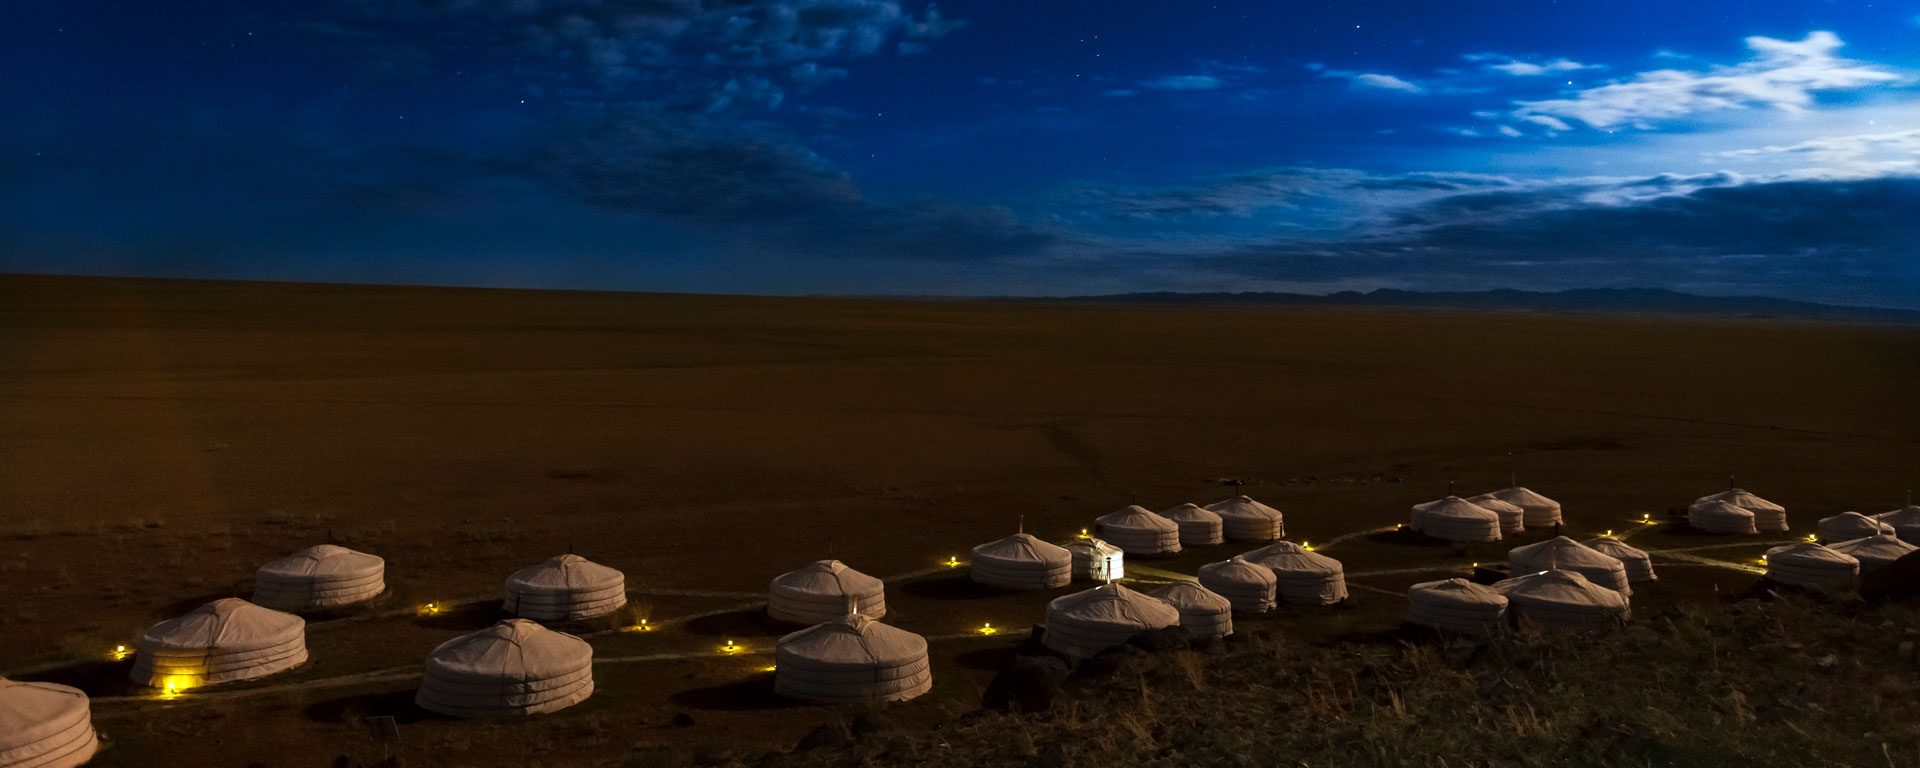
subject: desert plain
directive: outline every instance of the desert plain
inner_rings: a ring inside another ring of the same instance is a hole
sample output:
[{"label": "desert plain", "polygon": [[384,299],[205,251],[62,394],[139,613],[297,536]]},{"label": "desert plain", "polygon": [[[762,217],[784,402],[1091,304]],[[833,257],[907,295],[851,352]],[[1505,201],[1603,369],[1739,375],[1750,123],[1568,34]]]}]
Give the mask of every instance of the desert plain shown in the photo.
[{"label": "desert plain", "polygon": [[[1366,642],[1400,623],[1405,586],[1503,558],[1512,541],[1462,551],[1388,531],[1416,502],[1521,483],[1562,501],[1570,536],[1617,531],[1638,547],[1689,551],[1655,561],[1663,580],[1634,594],[1636,613],[1745,589],[1766,543],[1803,536],[1821,516],[1896,509],[1920,480],[1920,328],[1729,318],[910,299],[781,298],[0,276],[0,671],[85,687],[108,746],[96,765],[306,766],[378,758],[365,716],[395,715],[406,765],[621,765],[637,746],[673,745],[700,753],[784,748],[844,711],[782,702],[770,692],[767,652],[782,631],[753,606],[771,577],[827,556],[889,581],[890,623],[934,638],[935,692],[889,711],[907,726],[937,723],[973,710],[1001,658],[1064,589],[1029,596],[983,593],[942,562],[1016,528],[1061,541],[1129,502],[1157,509],[1248,493],[1283,510],[1289,536],[1344,561],[1354,604],[1246,620],[1241,627],[1310,643]],[[409,707],[419,661],[439,642],[493,621],[506,574],[568,550],[622,570],[647,633],[592,626],[598,692],[584,704],[551,716],[485,724],[427,717]],[[109,653],[148,625],[220,596],[243,596],[258,565],[328,538],[387,558],[389,594],[365,609],[309,619],[310,664],[278,677],[160,697],[131,685]],[[1669,513],[1728,485],[1728,479],[1788,507],[1793,533],[1731,540],[1687,532]],[[1253,547],[1229,543],[1141,564],[1143,585]]]}]

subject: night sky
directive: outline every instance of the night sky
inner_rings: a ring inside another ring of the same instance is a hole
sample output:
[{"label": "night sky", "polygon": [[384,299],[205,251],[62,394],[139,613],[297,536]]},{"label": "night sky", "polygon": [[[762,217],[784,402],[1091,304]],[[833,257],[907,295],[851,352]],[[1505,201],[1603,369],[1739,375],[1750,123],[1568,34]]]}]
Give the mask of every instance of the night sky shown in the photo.
[{"label": "night sky", "polygon": [[1779,0],[1344,2],[894,2],[886,0],[469,0],[125,2],[9,2],[0,44],[0,271],[760,293],[1044,295],[1148,291],[1649,287],[1920,308],[1920,2],[1787,2]]}]

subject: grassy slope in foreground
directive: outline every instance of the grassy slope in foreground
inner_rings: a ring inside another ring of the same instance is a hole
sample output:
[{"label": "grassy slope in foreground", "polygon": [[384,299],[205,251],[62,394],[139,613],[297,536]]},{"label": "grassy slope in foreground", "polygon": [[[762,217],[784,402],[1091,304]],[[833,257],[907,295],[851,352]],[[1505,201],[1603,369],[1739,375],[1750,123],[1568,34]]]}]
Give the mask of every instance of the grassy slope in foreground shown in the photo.
[{"label": "grassy slope in foreground", "polygon": [[1300,645],[1277,635],[1243,639],[1218,654],[1195,652],[1136,659],[1108,680],[1086,685],[1048,714],[1028,716],[982,713],[961,718],[933,732],[887,733],[842,750],[798,753],[780,763],[953,766],[1046,765],[1447,766],[1907,766],[1920,764],[1920,688],[1913,684],[1916,613],[1909,607],[1824,604],[1796,599],[1691,605],[1640,620],[1620,633],[1603,636],[1518,636],[1479,647],[1382,638],[1377,642]]}]

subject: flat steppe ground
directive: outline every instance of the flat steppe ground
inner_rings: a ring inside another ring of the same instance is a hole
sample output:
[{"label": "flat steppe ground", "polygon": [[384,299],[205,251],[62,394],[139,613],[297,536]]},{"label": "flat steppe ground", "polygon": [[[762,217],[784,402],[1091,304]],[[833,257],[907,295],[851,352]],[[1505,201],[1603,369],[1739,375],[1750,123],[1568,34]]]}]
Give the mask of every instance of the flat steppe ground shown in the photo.
[{"label": "flat steppe ground", "polygon": [[[1155,509],[1228,497],[1227,477],[1285,512],[1291,539],[1321,542],[1404,520],[1408,506],[1459,489],[1465,496],[1519,482],[1563,501],[1571,534],[1632,529],[1636,546],[1680,549],[1740,541],[1633,523],[1737,483],[1788,506],[1797,537],[1827,514],[1892,510],[1920,480],[1920,329],[1764,320],[963,301],[774,298],[0,277],[0,671],[78,682],[94,694],[106,765],[312,765],[379,754],[359,716],[398,713],[409,765],[616,765],[635,744],[784,747],[837,712],[782,704],[767,694],[766,651],[780,632],[745,605],[775,575],[828,555],[893,582],[889,623],[941,638],[993,621],[1005,635],[935,641],[936,693],[895,711],[906,722],[934,722],[972,707],[998,659],[1057,593],[1003,597],[969,590],[958,571],[911,576],[1016,527],[1060,541],[1130,501]],[[478,724],[422,717],[407,709],[412,668],[437,643],[494,618],[485,602],[422,619],[413,605],[495,597],[507,573],[569,549],[621,569],[662,630],[595,636],[599,692],[584,706],[527,722]],[[102,655],[149,624],[218,596],[244,595],[254,567],[329,536],[388,558],[390,595],[352,621],[313,617],[309,666],[273,679],[158,700],[125,684]],[[1403,536],[1376,533],[1327,546],[1359,584],[1354,606],[1243,622],[1318,643],[1395,625],[1406,585],[1502,557],[1508,542],[1459,554]],[[1755,577],[1735,568],[1662,560],[1663,582],[1635,593],[1636,611],[1738,588]],[[1142,565],[1171,575],[1252,547],[1230,544]],[[1711,556],[1750,564],[1771,536]],[[713,651],[727,638],[750,649],[737,657]]]}]

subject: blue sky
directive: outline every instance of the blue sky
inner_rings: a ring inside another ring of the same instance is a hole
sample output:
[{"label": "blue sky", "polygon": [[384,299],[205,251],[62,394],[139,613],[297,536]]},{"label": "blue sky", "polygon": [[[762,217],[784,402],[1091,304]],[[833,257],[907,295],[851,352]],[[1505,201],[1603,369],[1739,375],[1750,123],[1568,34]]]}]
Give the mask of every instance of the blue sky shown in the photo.
[{"label": "blue sky", "polygon": [[800,294],[1068,294],[1146,291],[1649,287],[1920,307],[1920,2],[1737,2],[929,3],[886,0],[323,0],[318,2],[28,3],[12,7],[0,40],[8,97],[0,106],[0,271]]}]

